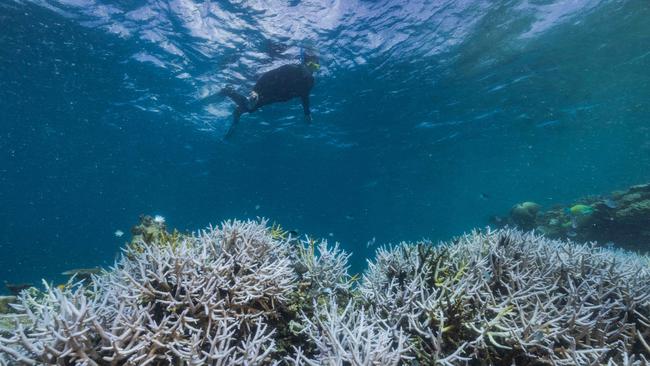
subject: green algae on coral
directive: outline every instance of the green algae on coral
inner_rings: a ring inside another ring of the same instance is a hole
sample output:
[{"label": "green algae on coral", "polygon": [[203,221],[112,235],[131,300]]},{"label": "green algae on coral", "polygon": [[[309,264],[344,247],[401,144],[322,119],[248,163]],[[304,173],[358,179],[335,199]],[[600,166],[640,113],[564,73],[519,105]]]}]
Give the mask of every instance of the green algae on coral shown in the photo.
[{"label": "green algae on coral", "polygon": [[9,305],[16,302],[17,297],[15,296],[0,296],[0,314],[5,314],[13,312],[13,308]]},{"label": "green algae on coral", "polygon": [[144,247],[149,245],[166,246],[174,248],[178,246],[183,241],[186,236],[175,229],[171,232],[168,232],[164,220],[160,220],[148,215],[141,215],[139,224],[131,228],[132,238],[127,247],[131,249],[135,252],[140,252],[144,251]]},{"label": "green algae on coral", "polygon": [[32,325],[29,316],[22,314],[0,314],[0,336],[4,335],[9,336],[16,333],[18,323],[24,327]]}]

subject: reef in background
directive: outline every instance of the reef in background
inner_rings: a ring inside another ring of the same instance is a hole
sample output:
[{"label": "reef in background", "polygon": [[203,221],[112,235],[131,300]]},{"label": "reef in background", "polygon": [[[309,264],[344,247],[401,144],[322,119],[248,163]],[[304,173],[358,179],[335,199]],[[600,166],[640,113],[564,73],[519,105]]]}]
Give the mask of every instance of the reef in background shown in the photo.
[{"label": "reef in background", "polygon": [[613,245],[632,250],[647,252],[650,247],[650,183],[633,186],[623,191],[615,191],[607,196],[590,196],[582,198],[566,206],[557,205],[545,211],[540,211],[540,205],[533,202],[525,202],[515,205],[506,217],[496,216],[491,219],[491,223],[499,227],[508,226],[515,226],[526,231],[533,229],[551,238],[569,239],[580,242],[595,241],[602,245]]},{"label": "reef in background", "polygon": [[650,258],[624,251],[550,240],[534,234],[512,230],[478,231],[438,245],[427,242],[380,248],[361,278],[348,274],[348,254],[324,241],[295,238],[277,226],[268,227],[266,221],[228,221],[190,236],[168,231],[150,219],[142,228],[152,235],[136,235],[114,267],[83,281],[55,287],[46,284],[44,292],[33,288],[21,291],[11,316],[21,319],[9,329],[0,330],[0,364],[15,365],[477,365],[574,365],[579,364],[648,365],[650,356]]}]

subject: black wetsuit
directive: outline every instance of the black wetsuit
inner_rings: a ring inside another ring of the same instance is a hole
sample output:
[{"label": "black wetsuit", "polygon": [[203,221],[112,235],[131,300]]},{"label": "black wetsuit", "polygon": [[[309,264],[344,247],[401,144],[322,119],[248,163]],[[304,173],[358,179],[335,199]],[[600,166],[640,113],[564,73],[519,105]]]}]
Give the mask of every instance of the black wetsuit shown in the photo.
[{"label": "black wetsuit", "polygon": [[283,102],[297,97],[301,98],[305,116],[310,114],[309,103],[309,94],[314,84],[314,78],[306,66],[299,64],[289,64],[269,71],[263,74],[252,89],[260,96],[252,112],[262,106],[277,102]]},{"label": "black wetsuit", "polygon": [[250,106],[247,98],[230,88],[223,89],[221,93],[232,99],[238,105],[233,114],[233,124],[228,132],[226,136],[231,134],[235,126],[239,121],[240,114],[253,112],[261,107],[270,104],[278,102],[284,102],[294,98],[300,98],[302,103],[305,116],[310,118],[310,111],[309,94],[314,84],[314,78],[308,68],[302,64],[288,64],[269,71],[263,74],[256,83],[253,89],[258,95],[258,99],[254,106]]},{"label": "black wetsuit", "polygon": [[222,89],[222,93],[229,97],[238,105],[235,111],[235,123],[237,123],[241,114],[253,112],[259,108],[268,104],[279,102],[285,102],[294,98],[300,98],[306,116],[310,116],[309,105],[309,93],[314,85],[314,78],[305,65],[298,64],[285,65],[264,73],[255,84],[253,91],[257,93],[258,97],[257,102],[254,106],[250,106],[247,98],[230,88]]},{"label": "black wetsuit", "polygon": [[306,66],[299,64],[289,64],[269,71],[263,74],[256,83],[252,90],[258,94],[258,101],[251,109],[248,103],[247,98],[230,88],[226,88],[221,92],[232,99],[237,105],[240,113],[253,112],[262,106],[278,102],[283,102],[297,97],[301,98],[305,115],[310,115],[309,102],[309,94],[314,84],[314,79],[310,71]]}]

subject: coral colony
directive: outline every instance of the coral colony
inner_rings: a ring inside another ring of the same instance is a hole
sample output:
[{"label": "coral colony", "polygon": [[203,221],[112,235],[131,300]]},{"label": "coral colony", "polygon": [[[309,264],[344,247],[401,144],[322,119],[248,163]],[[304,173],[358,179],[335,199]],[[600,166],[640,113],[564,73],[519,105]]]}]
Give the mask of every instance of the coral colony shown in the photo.
[{"label": "coral colony", "polygon": [[362,277],[348,275],[347,254],[335,246],[308,238],[298,240],[277,226],[268,226],[266,221],[228,221],[190,236],[164,230],[164,222],[146,217],[114,266],[83,281],[72,280],[65,285],[23,290],[14,302],[12,311],[2,316],[13,321],[0,329],[0,363],[4,365],[509,365],[649,365],[650,354],[650,258],[628,252],[547,239],[537,235],[508,229],[477,231],[438,246],[427,242],[380,248]]},{"label": "coral colony", "polygon": [[496,226],[508,225],[517,227],[526,231],[534,229],[548,237],[558,239],[571,239],[578,242],[595,241],[604,244],[614,242],[616,246],[634,250],[647,251],[650,246],[650,183],[630,187],[625,190],[615,191],[608,195],[583,197],[568,205],[555,205],[542,212],[540,204],[532,202],[525,202],[514,205],[507,216],[495,216],[491,219]]}]

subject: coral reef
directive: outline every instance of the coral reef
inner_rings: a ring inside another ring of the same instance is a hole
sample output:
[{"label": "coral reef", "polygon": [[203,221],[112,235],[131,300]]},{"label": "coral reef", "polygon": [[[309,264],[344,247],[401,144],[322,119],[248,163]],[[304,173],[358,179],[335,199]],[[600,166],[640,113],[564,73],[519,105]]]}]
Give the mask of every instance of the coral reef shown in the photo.
[{"label": "coral reef", "polygon": [[[141,215],[139,218],[139,224],[135,226],[131,229],[132,238],[131,243],[137,245],[143,243],[148,245],[154,243],[163,243],[170,240],[169,236],[171,236],[166,230],[165,220],[160,216],[153,217],[148,215]],[[180,234],[175,230],[171,235],[172,236],[177,236]]]},{"label": "coral reef", "polygon": [[426,242],[380,248],[361,278],[348,275],[348,255],[338,247],[306,237],[301,241],[279,227],[263,221],[229,221],[191,235],[169,233],[162,227],[153,234],[136,236],[112,268],[57,288],[46,283],[43,292],[32,288],[22,291],[16,299],[13,329],[0,330],[0,364],[23,365],[509,365],[573,365],[580,364],[647,365],[650,359],[650,258],[623,251],[551,240],[534,234],[510,230],[475,232],[436,246]]},{"label": "coral reef", "polygon": [[650,349],[645,341],[650,335],[650,264],[647,257],[585,245],[548,240],[543,237],[509,230],[482,233],[476,232],[456,239],[453,243],[434,246],[423,243],[415,245],[405,244],[389,249],[379,249],[376,261],[371,263],[360,287],[364,303],[374,311],[373,317],[395,331],[400,330],[406,333],[414,356],[424,364],[462,365],[564,365],[612,363],[646,365],[650,357]]},{"label": "coral reef", "polygon": [[616,191],[606,196],[590,196],[582,198],[567,206],[554,206],[545,211],[539,211],[539,204],[535,210],[525,210],[526,204],[530,206],[530,202],[515,205],[506,217],[493,217],[492,223],[499,227],[508,226],[515,226],[523,230],[530,230],[534,229],[552,238],[570,239],[580,242],[595,241],[602,245],[610,243],[632,250],[647,251],[650,246],[650,183],[631,187],[624,191]]},{"label": "coral reef", "polygon": [[516,225],[525,230],[529,230],[533,228],[535,223],[535,219],[538,213],[541,206],[538,204],[533,202],[527,201],[513,206],[510,212],[510,217]]},{"label": "coral reef", "polygon": [[[288,343],[300,346],[300,342],[286,342],[282,337],[288,335],[296,339],[288,324],[301,323],[307,308],[313,307],[312,298],[298,292],[300,277],[304,278],[307,288],[329,286],[332,292],[349,291],[351,285],[347,273],[346,257],[337,248],[331,249],[319,242],[320,254],[315,254],[313,241],[300,251],[311,254],[305,263],[296,249],[302,242],[274,237],[265,222],[226,221],[218,228],[211,227],[193,236],[167,233],[162,227],[159,231],[146,230],[154,223],[148,221],[142,225],[144,234],[134,232],[134,239],[125,249],[122,258],[109,271],[91,275],[91,283],[78,282],[56,287],[46,285],[44,292],[22,291],[14,307],[20,314],[29,318],[29,325],[17,324],[14,330],[4,332],[0,338],[0,356],[14,364],[35,365],[194,365],[267,364],[276,358],[281,360],[290,349],[284,349]],[[300,275],[293,268],[301,268]]]}]

